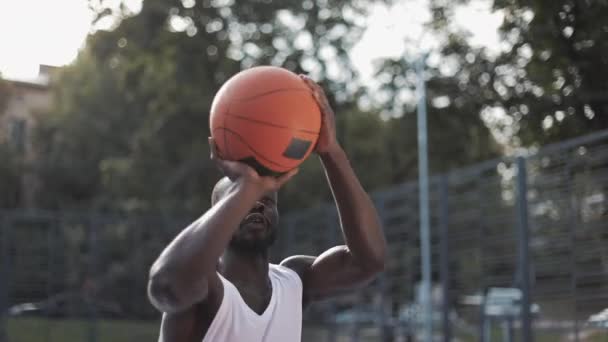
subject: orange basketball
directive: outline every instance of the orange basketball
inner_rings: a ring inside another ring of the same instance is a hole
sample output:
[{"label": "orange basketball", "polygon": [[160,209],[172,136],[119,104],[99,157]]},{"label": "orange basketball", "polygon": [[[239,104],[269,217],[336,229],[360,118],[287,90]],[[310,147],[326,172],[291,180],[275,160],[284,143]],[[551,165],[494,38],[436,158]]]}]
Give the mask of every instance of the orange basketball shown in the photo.
[{"label": "orange basketball", "polygon": [[317,142],[321,125],[321,116],[319,108],[308,86],[295,74],[283,68],[268,66],[260,66],[241,71],[232,77],[220,88],[213,101],[210,114],[210,129],[220,155],[223,159],[246,162],[262,175],[278,175],[295,168],[309,156]]}]

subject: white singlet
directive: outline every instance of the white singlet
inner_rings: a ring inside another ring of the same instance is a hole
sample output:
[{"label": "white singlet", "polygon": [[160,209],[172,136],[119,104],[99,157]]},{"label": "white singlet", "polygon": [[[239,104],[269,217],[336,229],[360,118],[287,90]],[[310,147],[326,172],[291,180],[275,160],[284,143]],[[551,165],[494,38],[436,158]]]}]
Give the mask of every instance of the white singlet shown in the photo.
[{"label": "white singlet", "polygon": [[237,289],[232,283],[219,274],[219,276],[223,284],[224,292],[223,298],[217,313],[212,322],[202,342],[301,342],[302,316],[302,293],[303,287],[300,277],[292,270],[283,266],[269,264],[269,276],[272,286],[272,296],[268,305],[262,315],[257,314],[245,303]]}]

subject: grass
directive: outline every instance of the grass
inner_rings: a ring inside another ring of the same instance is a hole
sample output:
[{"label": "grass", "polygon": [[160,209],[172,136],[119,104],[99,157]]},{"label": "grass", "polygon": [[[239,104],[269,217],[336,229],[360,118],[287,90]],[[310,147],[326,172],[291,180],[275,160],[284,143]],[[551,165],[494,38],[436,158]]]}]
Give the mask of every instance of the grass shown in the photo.
[{"label": "grass", "polygon": [[[94,324],[86,320],[58,320],[39,318],[14,318],[7,321],[8,342],[134,342],[153,342],[158,340],[159,322],[145,321],[101,320]],[[564,332],[541,331],[534,331],[536,342],[557,342],[566,341]],[[327,333],[324,329],[316,329],[312,327],[307,327],[303,333],[303,341],[316,341],[325,340]],[[608,331],[595,330],[593,334],[588,335],[580,341],[591,342],[608,342]],[[455,332],[460,341],[475,341],[477,337],[461,332]],[[377,333],[367,336],[363,331],[360,341],[378,341]],[[336,333],[337,341],[348,341],[348,333],[342,332]],[[493,341],[502,341],[499,329],[492,329]],[[520,332],[515,331],[516,336]],[[96,337],[91,339],[92,334]]]},{"label": "grass", "polygon": [[[56,320],[40,318],[19,318],[8,320],[7,325],[8,342],[121,342],[144,341],[158,341],[159,326],[159,322],[147,322],[108,320],[101,320],[94,324],[86,320]],[[89,338],[93,335],[97,337],[95,339]]]},{"label": "grass", "polygon": [[[574,341],[574,339],[568,338],[570,331],[541,330],[537,329],[533,331],[533,333],[535,342],[551,342]],[[579,341],[584,342],[608,342],[608,332],[601,330],[592,330],[585,332],[581,331],[579,337]],[[477,340],[477,336],[461,333],[456,334],[458,337],[459,341],[473,342]],[[492,329],[491,334],[491,341],[503,341],[502,331],[498,329]],[[515,341],[521,341],[520,336],[521,332],[515,329],[513,339]]]}]

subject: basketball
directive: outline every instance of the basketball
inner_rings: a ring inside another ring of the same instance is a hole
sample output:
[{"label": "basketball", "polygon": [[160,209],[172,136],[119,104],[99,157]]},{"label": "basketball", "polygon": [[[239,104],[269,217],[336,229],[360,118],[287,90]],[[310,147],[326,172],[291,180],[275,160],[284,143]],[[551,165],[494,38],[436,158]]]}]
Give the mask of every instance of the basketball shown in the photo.
[{"label": "basketball", "polygon": [[258,66],[239,72],[224,83],[213,99],[210,114],[210,130],[221,159],[244,162],[251,166],[261,175],[266,176],[270,175],[277,176],[297,167],[308,157],[316,145],[321,125],[321,114],[317,103],[313,97],[312,91],[298,75],[285,69],[271,66]]}]

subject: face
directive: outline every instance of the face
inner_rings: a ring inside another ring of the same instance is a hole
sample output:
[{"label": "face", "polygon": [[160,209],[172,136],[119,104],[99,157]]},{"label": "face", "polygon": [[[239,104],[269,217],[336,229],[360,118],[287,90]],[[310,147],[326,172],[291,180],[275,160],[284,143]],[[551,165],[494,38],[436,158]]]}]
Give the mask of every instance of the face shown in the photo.
[{"label": "face", "polygon": [[[264,252],[273,244],[276,238],[279,216],[277,206],[277,201],[278,197],[276,192],[267,194],[257,201],[254,206],[245,217],[232,237],[228,247],[238,250],[250,252]],[[218,202],[227,192],[233,184],[225,178],[216,185],[213,193],[212,202],[214,204]]]},{"label": "face", "polygon": [[261,252],[265,251],[273,244],[276,239],[278,220],[277,197],[276,193],[271,193],[258,200],[247,216],[242,221],[238,229],[234,234],[230,242],[230,247],[239,250],[254,252]]}]

